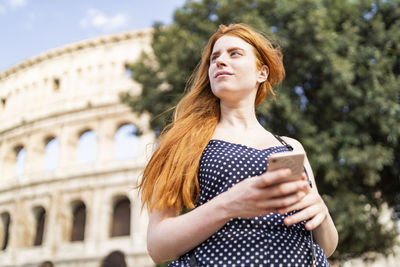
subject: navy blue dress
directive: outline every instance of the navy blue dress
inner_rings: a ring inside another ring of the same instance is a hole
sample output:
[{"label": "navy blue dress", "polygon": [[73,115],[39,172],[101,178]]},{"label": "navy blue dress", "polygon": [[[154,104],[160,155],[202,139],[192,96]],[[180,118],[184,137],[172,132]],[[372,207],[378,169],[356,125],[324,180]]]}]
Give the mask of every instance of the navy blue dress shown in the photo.
[{"label": "navy blue dress", "polygon": [[[199,266],[302,266],[312,266],[312,256],[310,240],[310,234],[305,228],[303,222],[288,227],[283,224],[283,219],[291,213],[283,215],[274,212],[270,214],[249,219],[237,218],[232,219],[222,228],[193,250],[192,254],[188,253],[183,255],[178,259],[170,263],[170,267],[185,266],[190,266],[190,256],[193,254]],[[274,153],[288,151],[287,146],[278,146],[260,150],[243,145],[228,142],[220,140],[211,140],[202,154],[199,171],[200,196],[196,206],[200,206],[220,194],[224,192],[237,183],[247,178],[260,175],[266,171],[268,157]],[[322,249],[314,243],[316,258],[316,266],[330,266]]]}]

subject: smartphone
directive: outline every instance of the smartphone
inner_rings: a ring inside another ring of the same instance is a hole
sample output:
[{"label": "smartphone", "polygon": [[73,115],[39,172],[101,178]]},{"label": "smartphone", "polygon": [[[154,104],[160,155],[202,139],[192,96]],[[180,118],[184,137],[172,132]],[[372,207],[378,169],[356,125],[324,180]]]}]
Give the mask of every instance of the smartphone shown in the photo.
[{"label": "smartphone", "polygon": [[268,159],[267,171],[273,171],[284,168],[287,168],[291,170],[291,175],[285,178],[282,182],[291,181],[297,179],[301,177],[304,170],[304,163],[305,153],[301,152],[287,151],[289,152],[280,152],[270,155]]}]

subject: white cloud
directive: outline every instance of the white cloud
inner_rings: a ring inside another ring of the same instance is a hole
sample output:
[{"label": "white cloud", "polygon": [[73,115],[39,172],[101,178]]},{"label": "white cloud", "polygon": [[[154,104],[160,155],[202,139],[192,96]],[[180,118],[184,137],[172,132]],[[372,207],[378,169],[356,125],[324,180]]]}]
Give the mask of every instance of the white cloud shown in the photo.
[{"label": "white cloud", "polygon": [[95,9],[92,8],[87,11],[87,13],[85,17],[81,19],[80,24],[82,28],[90,28],[88,27],[98,28],[106,31],[109,30],[115,29],[123,26],[126,25],[126,24],[128,20],[128,16],[122,13],[119,13],[113,16],[109,16],[105,15],[102,11]]},{"label": "white cloud", "polygon": [[11,7],[22,7],[26,5],[27,4],[27,0],[9,0],[8,2]]},{"label": "white cloud", "polygon": [[23,7],[27,5],[27,0],[10,0],[6,1],[3,1],[3,4],[0,4],[0,15],[7,13],[8,9],[11,8],[18,8]]},{"label": "white cloud", "polygon": [[7,13],[6,12],[6,8],[2,5],[0,3],[0,15],[3,14]]}]

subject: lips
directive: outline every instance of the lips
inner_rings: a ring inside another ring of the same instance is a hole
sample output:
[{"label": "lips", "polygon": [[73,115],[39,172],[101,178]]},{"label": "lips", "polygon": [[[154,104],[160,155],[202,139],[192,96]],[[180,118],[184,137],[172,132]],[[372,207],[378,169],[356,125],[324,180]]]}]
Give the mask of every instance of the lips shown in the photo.
[{"label": "lips", "polygon": [[219,77],[217,76],[226,75],[232,75],[232,73],[225,71],[220,71],[216,73],[214,77],[215,78]]}]

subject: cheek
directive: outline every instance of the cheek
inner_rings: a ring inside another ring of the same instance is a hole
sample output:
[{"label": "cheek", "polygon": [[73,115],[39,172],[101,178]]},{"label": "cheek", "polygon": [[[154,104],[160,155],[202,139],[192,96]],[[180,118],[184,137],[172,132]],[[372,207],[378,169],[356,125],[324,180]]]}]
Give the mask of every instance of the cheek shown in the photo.
[{"label": "cheek", "polygon": [[210,84],[212,84],[214,79],[213,79],[212,75],[213,71],[213,67],[211,67],[213,66],[209,67],[208,72],[208,77]]},{"label": "cheek", "polygon": [[211,77],[211,73],[212,73],[215,67],[214,64],[210,64],[212,65],[209,65],[208,70],[208,76]]}]

